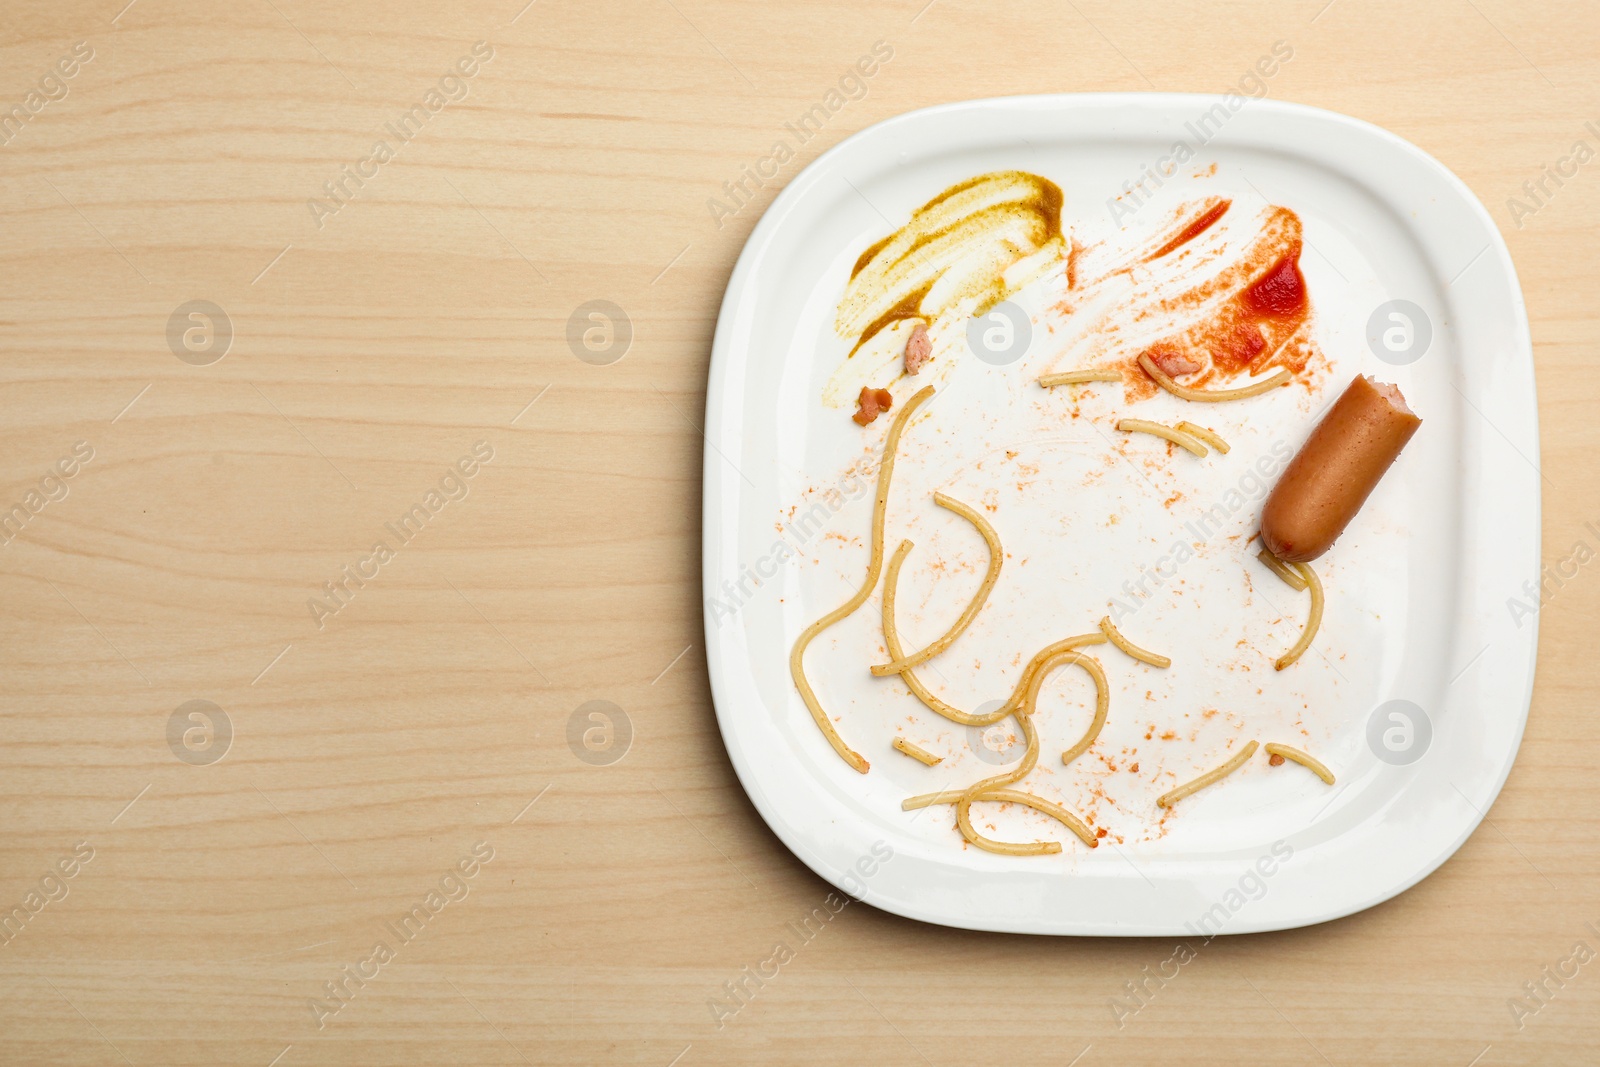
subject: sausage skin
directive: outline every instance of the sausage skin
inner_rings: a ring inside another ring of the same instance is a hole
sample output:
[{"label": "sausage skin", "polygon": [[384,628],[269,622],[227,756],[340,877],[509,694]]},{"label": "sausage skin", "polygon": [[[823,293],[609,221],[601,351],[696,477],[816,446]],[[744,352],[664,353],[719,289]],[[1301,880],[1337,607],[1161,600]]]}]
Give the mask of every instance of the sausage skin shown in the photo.
[{"label": "sausage skin", "polygon": [[1358,375],[1316,426],[1277,482],[1263,509],[1260,530],[1264,545],[1284,562],[1308,562],[1324,554],[1351,521],[1422,422],[1411,412],[1397,387]]}]

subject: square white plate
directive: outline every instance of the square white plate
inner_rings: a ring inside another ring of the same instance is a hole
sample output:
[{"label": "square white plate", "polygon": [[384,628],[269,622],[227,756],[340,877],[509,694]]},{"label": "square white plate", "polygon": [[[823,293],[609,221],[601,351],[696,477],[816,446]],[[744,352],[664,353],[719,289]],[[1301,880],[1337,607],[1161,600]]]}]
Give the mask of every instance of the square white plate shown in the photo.
[{"label": "square white plate", "polygon": [[[1509,774],[1527,716],[1536,654],[1536,616],[1510,610],[1539,579],[1540,476],[1533,364],[1524,306],[1509,254],[1487,213],[1456,176],[1414,146],[1370,124],[1305,106],[1204,96],[1116,94],[1021,97],[950,104],[897,117],[857,134],[812,163],[782,192],[751,235],[729,283],[715,335],[707,402],[702,574],[711,683],[722,735],[743,787],[775,834],[823,879],[885,910],[929,922],[996,931],[1092,935],[1216,934],[1291,928],[1350,914],[1406,890],[1444,862],[1475,828]],[[1064,190],[1063,228],[1113,232],[1112,201],[1181,141],[1195,155],[1121,226],[1147,225],[1179,201],[1228,195],[1237,206],[1285,205],[1301,217],[1316,341],[1331,364],[1312,390],[1289,389],[1203,413],[1235,446],[1202,461],[1109,431],[1117,415],[1197,418],[1170,396],[1126,405],[1119,388],[1040,391],[1032,379],[1055,359],[1039,286],[1012,298],[1035,316],[1025,360],[1002,368],[968,357],[905,432],[885,543],[917,542],[902,581],[902,627],[912,648],[938,635],[969,597],[987,556],[973,529],[927,502],[936,487],[987,510],[1008,551],[999,583],[976,625],[922,673],[951,702],[969,708],[1008,694],[1023,661],[1046,642],[1092,629],[1119,596],[1129,637],[1174,657],[1171,671],[1153,671],[1104,646],[1092,650],[1112,677],[1111,714],[1095,752],[1068,769],[1052,756],[1083,731],[1086,685],[1069,671],[1054,679],[1038,715],[1045,753],[1027,784],[1111,832],[1093,851],[1035,812],[1002,809],[979,820],[1009,840],[1061,839],[1059,856],[998,856],[964,845],[949,806],[902,812],[905,796],[964,785],[997,771],[981,740],[924,711],[897,678],[873,679],[865,668],[881,660],[880,595],[813,643],[806,664],[824,706],[872,769],[861,776],[836,757],[811,720],[789,676],[788,653],[803,627],[849,598],[866,571],[872,491],[886,418],[864,430],[820,397],[849,348],[831,324],[855,257],[951,183],[1009,168],[1044,175]],[[1249,474],[1255,460],[1299,446],[1319,411],[1358,372],[1399,383],[1424,425],[1351,528],[1317,565],[1328,587],[1327,614],[1313,652],[1281,674],[1270,665],[1304,624],[1305,602],[1262,570],[1248,544],[1269,479]],[[1271,769],[1263,757],[1160,819],[1153,796],[1220,762],[1248,737],[1306,746],[1339,776],[1332,788],[1292,764]],[[1432,340],[1405,364],[1368,342],[1369,317],[1390,299],[1420,307]],[[889,748],[897,731],[949,757],[928,769]],[[1160,562],[1166,547],[1184,539],[1202,546],[1182,568]],[[1228,528],[1196,539],[1192,522],[1209,512]]]}]

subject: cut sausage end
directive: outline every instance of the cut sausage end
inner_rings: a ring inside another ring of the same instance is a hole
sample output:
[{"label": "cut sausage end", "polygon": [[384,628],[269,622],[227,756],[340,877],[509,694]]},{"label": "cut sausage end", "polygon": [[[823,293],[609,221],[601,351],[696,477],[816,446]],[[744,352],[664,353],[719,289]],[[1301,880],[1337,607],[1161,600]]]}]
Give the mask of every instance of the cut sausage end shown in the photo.
[{"label": "cut sausage end", "polygon": [[1397,411],[1406,415],[1415,417],[1414,413],[1407,403],[1398,386],[1393,384],[1374,381],[1370,376],[1366,376],[1366,380],[1373,389]]}]

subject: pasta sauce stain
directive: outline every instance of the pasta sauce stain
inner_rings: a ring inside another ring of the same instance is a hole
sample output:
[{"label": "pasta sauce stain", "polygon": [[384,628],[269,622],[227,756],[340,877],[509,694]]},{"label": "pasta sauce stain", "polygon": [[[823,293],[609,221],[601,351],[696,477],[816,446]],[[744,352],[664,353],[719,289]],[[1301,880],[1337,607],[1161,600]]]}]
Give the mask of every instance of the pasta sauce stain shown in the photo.
[{"label": "pasta sauce stain", "polygon": [[1220,199],[1206,210],[1183,230],[1147,258],[1146,262],[1166,256],[1199,236],[1221,219],[1231,206],[1231,200]]},{"label": "pasta sauce stain", "polygon": [[[1240,259],[1214,279],[1161,302],[1163,312],[1203,312],[1208,305],[1216,305],[1216,310],[1179,333],[1150,344],[1141,354],[1148,354],[1160,364],[1171,358],[1182,358],[1199,365],[1199,370],[1182,377],[1182,384],[1195,388],[1245,375],[1255,376],[1279,365],[1300,376],[1317,352],[1307,329],[1312,305],[1299,263],[1303,248],[1300,221],[1293,211],[1274,207],[1265,227]],[[1128,399],[1135,400],[1152,396],[1159,388],[1141,371],[1135,355],[1123,364]]]},{"label": "pasta sauce stain", "polygon": [[1299,269],[1300,243],[1297,242],[1290,253],[1279,259],[1264,276],[1249,287],[1243,295],[1243,303],[1259,317],[1281,319],[1303,314],[1308,301],[1304,278]]},{"label": "pasta sauce stain", "polygon": [[1305,359],[1296,360],[1292,351],[1285,359],[1273,360],[1306,323],[1310,308],[1305,282],[1298,265],[1303,244],[1298,239],[1239,295],[1228,302],[1214,321],[1213,328],[1202,340],[1210,349],[1212,367],[1197,380],[1203,381],[1219,374],[1258,373],[1272,362],[1280,362],[1296,373],[1304,369]]}]

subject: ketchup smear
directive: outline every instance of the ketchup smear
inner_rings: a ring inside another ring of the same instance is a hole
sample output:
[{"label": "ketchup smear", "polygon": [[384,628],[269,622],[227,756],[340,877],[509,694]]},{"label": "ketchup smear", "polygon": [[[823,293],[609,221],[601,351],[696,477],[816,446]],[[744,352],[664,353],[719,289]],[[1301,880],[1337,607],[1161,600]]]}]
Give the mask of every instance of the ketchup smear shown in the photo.
[{"label": "ketchup smear", "polygon": [[1259,360],[1280,348],[1294,333],[1309,313],[1308,291],[1298,264],[1302,243],[1296,240],[1254,281],[1229,302],[1208,322],[1179,339],[1163,341],[1146,350],[1156,359],[1170,355],[1186,358],[1191,347],[1209,352],[1215,370],[1229,376],[1243,372],[1259,372]]},{"label": "ketchup smear", "polygon": [[1300,245],[1296,246],[1274,263],[1263,276],[1246,289],[1242,295],[1244,307],[1255,317],[1284,320],[1296,317],[1303,313],[1307,304],[1307,292],[1305,282],[1299,268]]},{"label": "ketchup smear", "polygon": [[1203,213],[1181,232],[1147,258],[1147,262],[1167,255],[1206,231],[1226,213],[1231,205],[1231,200],[1223,200],[1219,201]]}]

